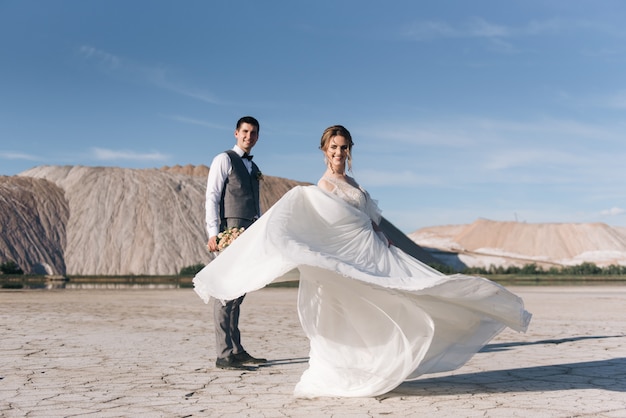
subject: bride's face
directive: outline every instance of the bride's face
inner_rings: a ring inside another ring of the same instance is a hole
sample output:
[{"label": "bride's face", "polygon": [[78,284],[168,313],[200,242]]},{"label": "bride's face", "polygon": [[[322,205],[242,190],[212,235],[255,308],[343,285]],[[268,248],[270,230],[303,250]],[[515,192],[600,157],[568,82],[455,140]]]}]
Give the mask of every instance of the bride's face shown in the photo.
[{"label": "bride's face", "polygon": [[331,138],[325,153],[330,166],[336,171],[339,169],[343,172],[345,168],[345,164],[349,153],[349,141],[345,137],[337,135]]}]

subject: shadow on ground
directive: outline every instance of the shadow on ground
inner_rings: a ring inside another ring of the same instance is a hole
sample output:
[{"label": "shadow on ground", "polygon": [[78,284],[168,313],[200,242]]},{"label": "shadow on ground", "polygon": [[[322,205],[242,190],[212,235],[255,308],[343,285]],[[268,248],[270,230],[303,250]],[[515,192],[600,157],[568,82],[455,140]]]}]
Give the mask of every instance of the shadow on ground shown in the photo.
[{"label": "shadow on ground", "polygon": [[393,391],[378,398],[386,398],[404,396],[433,396],[456,395],[484,393],[539,392],[588,389],[597,389],[618,392],[626,392],[626,358],[615,358],[607,360],[573,363],[494,371],[480,372],[433,378],[424,378],[409,382],[405,382]]},{"label": "shadow on ground", "polygon": [[552,344],[556,345],[566,343],[593,339],[622,338],[626,337],[626,335],[614,335],[610,336],[584,336],[556,339],[543,340],[524,342],[517,342],[493,344],[489,344],[482,348],[479,352],[496,352],[509,350],[514,347],[534,345],[545,345]]}]

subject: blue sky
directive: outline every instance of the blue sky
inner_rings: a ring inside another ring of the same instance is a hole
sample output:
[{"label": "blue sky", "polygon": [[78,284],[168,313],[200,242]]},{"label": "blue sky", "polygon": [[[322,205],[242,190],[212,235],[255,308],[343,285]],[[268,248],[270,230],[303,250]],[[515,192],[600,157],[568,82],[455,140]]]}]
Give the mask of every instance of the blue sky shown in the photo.
[{"label": "blue sky", "polygon": [[14,175],[37,165],[79,165],[142,168],[209,163],[215,154],[234,145],[233,130],[238,117],[250,114],[261,120],[261,136],[253,154],[264,174],[315,183],[324,169],[318,140],[328,125],[344,124],[355,139],[353,175],[378,201],[387,218],[407,233],[426,226],[470,223],[479,218],[529,222],[603,222],[618,227],[626,224],[626,2],[597,0],[487,1],[276,1],[0,0],[0,175]]}]

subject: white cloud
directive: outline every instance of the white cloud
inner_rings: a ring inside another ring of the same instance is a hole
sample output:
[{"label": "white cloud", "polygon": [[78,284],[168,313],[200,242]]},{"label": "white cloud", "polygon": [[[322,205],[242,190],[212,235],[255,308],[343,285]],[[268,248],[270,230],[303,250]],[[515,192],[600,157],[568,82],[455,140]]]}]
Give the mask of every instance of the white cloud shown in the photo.
[{"label": "white cloud", "polygon": [[[357,140],[355,151],[355,177],[368,187],[402,185],[407,188],[428,186],[441,187],[462,187],[489,183],[515,186],[560,187],[579,190],[588,197],[600,193],[600,186],[606,183],[613,185],[626,179],[626,171],[623,167],[626,149],[620,141],[621,125],[588,123],[563,119],[549,119],[517,120],[464,117],[448,117],[438,120],[417,120],[404,116],[399,119],[411,121],[406,124],[395,120],[366,121],[355,132]],[[361,171],[365,167],[376,168],[372,171]],[[604,194],[613,192],[615,188],[611,186]]]},{"label": "white cloud", "polygon": [[407,170],[402,171],[396,170],[382,171],[384,170],[358,170],[358,175],[355,173],[361,183],[366,184],[370,187],[391,186],[404,186],[431,185],[436,185],[442,182],[435,177],[429,176],[420,176],[411,171]]},{"label": "white cloud", "polygon": [[604,216],[617,216],[626,213],[626,210],[621,208],[615,207],[612,208],[607,210],[605,210],[601,211],[601,215]]},{"label": "white cloud", "polygon": [[621,129],[613,129],[604,125],[595,125],[572,120],[548,118],[531,121],[516,121],[480,118],[470,119],[463,122],[467,125],[464,129],[471,129],[496,133],[501,134],[516,133],[532,133],[535,138],[539,134],[548,135],[553,138],[563,136],[571,139],[573,137],[599,140],[621,140],[622,136],[615,131],[621,131]]},{"label": "white cloud", "polygon": [[600,104],[605,106],[609,108],[622,109],[626,109],[626,91],[622,90],[611,96],[603,100]]},{"label": "white cloud", "polygon": [[171,91],[178,94],[196,99],[208,103],[215,104],[219,104],[220,100],[215,96],[207,92],[200,89],[196,89],[185,86],[178,82],[168,79],[166,70],[158,68],[150,69],[146,68],[144,70],[147,75],[148,80],[153,84],[160,88]]},{"label": "white cloud", "polygon": [[403,35],[410,39],[418,41],[441,38],[450,38],[459,37],[460,35],[457,30],[452,27],[448,23],[436,21],[418,21],[420,22],[415,22],[407,27],[404,31]]},{"label": "white cloud", "polygon": [[491,23],[480,17],[475,17],[461,24],[455,26],[449,23],[440,21],[417,21],[407,26],[403,33],[404,37],[417,41],[421,41],[444,38],[499,38],[511,36],[511,29],[506,26]]},{"label": "white cloud", "polygon": [[79,48],[79,53],[88,59],[92,60],[96,60],[98,64],[103,68],[113,70],[121,68],[121,59],[114,55],[87,45],[84,45]]},{"label": "white cloud", "polygon": [[93,148],[92,151],[93,157],[98,160],[110,161],[113,160],[123,160],[146,161],[162,161],[168,159],[167,155],[157,152],[141,153],[125,150],[112,150],[100,148]]},{"label": "white cloud", "polygon": [[468,23],[466,32],[469,36],[474,37],[485,37],[489,38],[496,37],[506,37],[510,35],[511,30],[507,27],[502,25],[492,24],[481,18],[473,18]]},{"label": "white cloud", "polygon": [[539,35],[544,34],[548,32],[552,32],[552,33],[561,31],[563,27],[568,26],[564,20],[556,18],[541,20],[531,20],[526,26],[522,28],[522,32],[528,35]]},{"label": "white cloud", "polygon": [[4,151],[0,151],[0,158],[2,158],[6,160],[16,160],[37,161],[41,161],[41,158],[37,156],[30,154],[25,154],[22,152]]},{"label": "white cloud", "polygon": [[565,119],[543,119],[518,121],[462,116],[432,121],[415,120],[410,123],[393,121],[380,123],[365,121],[361,128],[355,131],[355,136],[360,138],[359,145],[365,139],[379,145],[381,141],[402,143],[409,146],[434,146],[440,148],[470,149],[478,152],[487,153],[491,150],[504,147],[528,149],[533,147],[548,152],[550,147],[560,147],[564,142],[569,150],[579,141],[602,141],[622,143],[622,126],[591,124]]},{"label": "white cloud", "polygon": [[541,149],[530,149],[526,148],[518,149],[513,149],[509,148],[493,152],[489,154],[483,168],[490,170],[500,170],[518,167],[526,167],[534,165],[542,165],[546,164],[555,165],[577,165],[583,163],[584,159],[574,154],[569,153],[557,150]]},{"label": "white cloud", "polygon": [[409,126],[402,124],[400,128],[398,124],[386,125],[375,125],[361,129],[355,130],[355,134],[360,138],[368,138],[377,141],[384,139],[385,143],[391,141],[405,143],[412,146],[427,146],[452,147],[466,147],[474,145],[475,141],[465,128],[449,121],[443,121],[439,123],[419,123],[415,126]]},{"label": "white cloud", "polygon": [[29,154],[22,153],[18,152],[4,151],[0,151],[0,158],[11,160],[21,160],[38,161],[42,159],[40,157]]},{"label": "white cloud", "polygon": [[481,17],[472,17],[456,25],[443,21],[432,21],[426,20],[416,21],[408,25],[403,32],[403,36],[409,39],[417,41],[423,41],[435,39],[456,38],[477,38],[492,39],[517,38],[550,34],[560,34],[570,31],[581,31],[599,33],[620,38],[624,36],[624,31],[617,27],[598,22],[576,19],[553,18],[541,20],[533,20],[518,26],[512,26],[490,22]]},{"label": "white cloud", "polygon": [[510,54],[519,52],[519,49],[515,47],[509,42],[503,40],[499,38],[490,38],[490,44],[489,49],[495,52],[502,53]]},{"label": "white cloud", "polygon": [[222,130],[227,130],[231,128],[205,121],[178,115],[167,115],[163,116],[169,119],[183,123],[188,124],[198,125]]},{"label": "white cloud", "polygon": [[161,89],[166,90],[212,104],[217,104],[220,102],[217,97],[201,89],[191,88],[169,78],[166,69],[159,67],[151,67],[144,65],[138,64],[132,61],[98,49],[88,45],[84,45],[79,48],[79,53],[87,59],[96,62],[98,68],[107,72],[115,71],[120,77],[145,83],[149,83]]}]

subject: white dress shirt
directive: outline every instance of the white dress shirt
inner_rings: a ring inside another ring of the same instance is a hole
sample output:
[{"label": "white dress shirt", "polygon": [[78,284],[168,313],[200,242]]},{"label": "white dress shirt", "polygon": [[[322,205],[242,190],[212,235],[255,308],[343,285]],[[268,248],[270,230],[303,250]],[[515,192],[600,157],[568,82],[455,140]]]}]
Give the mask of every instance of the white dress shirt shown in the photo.
[{"label": "white dress shirt", "polygon": [[[218,234],[220,226],[220,201],[225,182],[232,170],[232,166],[230,158],[225,151],[215,156],[210,166],[207,182],[206,197],[205,209],[206,207],[206,226],[209,238]],[[242,160],[249,173],[252,171],[252,162],[246,158]],[[236,145],[232,149],[240,156],[244,156],[244,151]]]}]

